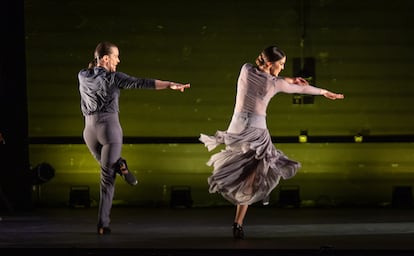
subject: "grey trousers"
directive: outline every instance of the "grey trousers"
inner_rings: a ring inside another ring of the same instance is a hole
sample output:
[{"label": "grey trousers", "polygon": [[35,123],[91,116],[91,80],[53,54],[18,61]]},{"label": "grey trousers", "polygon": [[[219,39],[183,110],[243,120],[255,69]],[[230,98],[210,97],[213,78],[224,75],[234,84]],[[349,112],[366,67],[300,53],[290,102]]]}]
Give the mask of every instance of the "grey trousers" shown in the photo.
[{"label": "grey trousers", "polygon": [[115,183],[116,173],[114,167],[116,162],[121,156],[123,137],[123,132],[119,120],[118,113],[98,113],[89,116],[85,116],[85,124],[83,134],[84,140],[89,150],[93,156],[98,162],[101,168],[100,179],[100,196],[97,227],[109,227],[112,204],[115,188]]}]

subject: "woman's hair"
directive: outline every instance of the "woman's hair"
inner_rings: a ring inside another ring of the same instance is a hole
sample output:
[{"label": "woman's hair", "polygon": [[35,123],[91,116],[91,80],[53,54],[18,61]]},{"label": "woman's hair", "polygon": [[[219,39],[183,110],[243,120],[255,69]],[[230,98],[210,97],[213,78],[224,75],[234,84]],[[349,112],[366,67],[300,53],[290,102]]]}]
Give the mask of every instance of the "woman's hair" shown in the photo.
[{"label": "woman's hair", "polygon": [[117,47],[116,45],[110,42],[106,41],[102,42],[100,42],[96,47],[94,53],[94,60],[89,63],[88,68],[90,69],[96,66],[97,66],[99,59],[106,55],[109,55],[112,51],[112,47]]},{"label": "woman's hair", "polygon": [[275,62],[281,59],[286,56],[284,52],[275,46],[270,46],[266,48],[265,48],[256,59],[255,63],[256,63],[257,66],[264,66],[266,62]]}]

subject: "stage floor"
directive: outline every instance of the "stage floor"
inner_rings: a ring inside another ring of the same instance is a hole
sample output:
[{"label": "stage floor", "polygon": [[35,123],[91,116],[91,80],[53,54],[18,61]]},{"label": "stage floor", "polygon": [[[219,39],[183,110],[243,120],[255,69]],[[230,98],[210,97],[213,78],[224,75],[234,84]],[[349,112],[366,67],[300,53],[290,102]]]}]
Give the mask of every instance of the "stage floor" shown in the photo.
[{"label": "stage floor", "polygon": [[326,208],[322,209],[306,208],[251,207],[244,222],[245,240],[235,241],[232,237],[231,227],[234,213],[234,207],[188,208],[169,208],[123,207],[115,206],[112,211],[112,234],[103,236],[96,235],[97,208],[39,208],[19,213],[2,213],[0,224],[0,247],[2,251],[18,252],[28,250],[33,253],[37,252],[45,255],[211,255],[333,255],[414,255],[414,209],[378,208]]}]

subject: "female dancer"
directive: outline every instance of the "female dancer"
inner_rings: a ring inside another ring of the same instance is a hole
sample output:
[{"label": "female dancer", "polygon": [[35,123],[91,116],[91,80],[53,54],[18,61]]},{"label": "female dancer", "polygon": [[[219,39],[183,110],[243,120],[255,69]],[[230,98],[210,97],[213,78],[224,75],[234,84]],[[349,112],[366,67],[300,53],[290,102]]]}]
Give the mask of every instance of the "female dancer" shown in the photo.
[{"label": "female dancer", "polygon": [[236,205],[236,211],[233,226],[233,235],[235,239],[244,239],[243,222],[249,205],[262,200],[266,200],[281,178],[286,179],[293,177],[301,166],[299,162],[290,159],[273,145],[266,123],[266,113],[268,104],[274,95],[281,92],[291,94],[295,93],[317,95],[322,95],[329,99],[344,99],[343,95],[309,85],[301,78],[284,78],[279,76],[286,62],[286,56],[283,51],[275,46],[269,46],[263,50],[256,59],[256,65],[247,63],[242,66],[238,79],[236,100],[232,119],[226,131],[217,131],[214,136],[200,135],[200,141],[211,151],[220,144],[225,144],[225,149],[211,156],[207,164],[214,167],[214,171],[208,179],[210,193],[218,192],[230,202]]}]

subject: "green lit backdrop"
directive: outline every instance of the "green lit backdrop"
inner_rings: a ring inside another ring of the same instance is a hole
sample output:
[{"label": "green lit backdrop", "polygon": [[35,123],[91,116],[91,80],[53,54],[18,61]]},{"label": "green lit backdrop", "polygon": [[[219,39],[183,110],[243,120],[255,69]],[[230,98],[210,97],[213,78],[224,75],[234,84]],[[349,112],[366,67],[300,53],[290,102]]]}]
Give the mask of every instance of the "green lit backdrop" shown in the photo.
[{"label": "green lit backdrop", "polygon": [[[66,202],[70,185],[90,185],[93,196],[97,195],[99,175],[98,167],[82,143],[78,143],[83,130],[83,119],[80,113],[77,74],[92,58],[96,44],[106,39],[120,46],[120,63],[118,70],[137,76],[191,83],[192,87],[185,92],[136,90],[122,91],[120,101],[120,116],[125,136],[129,138],[175,138],[186,137],[197,138],[201,132],[209,134],[227,127],[233,108],[235,87],[239,70],[244,62],[253,62],[263,47],[276,44],[288,54],[287,63],[282,75],[293,75],[293,59],[310,57],[315,59],[315,85],[346,94],[344,101],[332,101],[317,96],[313,104],[292,104],[292,95],[276,95],[268,110],[268,125],[277,146],[294,159],[302,162],[303,168],[296,178],[282,183],[300,185],[303,200],[314,200],[323,195],[342,201],[378,203],[389,200],[392,185],[411,184],[414,154],[411,142],[367,144],[354,144],[329,142],[304,144],[296,143],[278,144],[277,136],[297,136],[301,130],[307,130],[310,136],[352,136],[356,134],[397,136],[413,134],[414,126],[413,112],[414,24],[411,17],[414,10],[414,2],[406,0],[389,2],[385,5],[376,1],[322,1],[290,0],[253,2],[244,0],[220,1],[77,1],[27,1],[25,5],[27,81],[30,139],[43,138],[43,142],[30,144],[30,161],[34,164],[45,160],[56,167],[56,177],[42,186],[39,200],[43,202]],[[166,201],[165,189],[175,185],[191,185],[195,203],[201,205],[222,204],[221,197],[208,194],[206,179],[212,170],[205,165],[210,153],[199,143],[178,143],[125,143],[124,153],[141,182],[140,186],[132,189],[124,184],[117,186],[117,200],[135,203]],[[63,138],[69,138],[69,143],[58,143]]]}]

